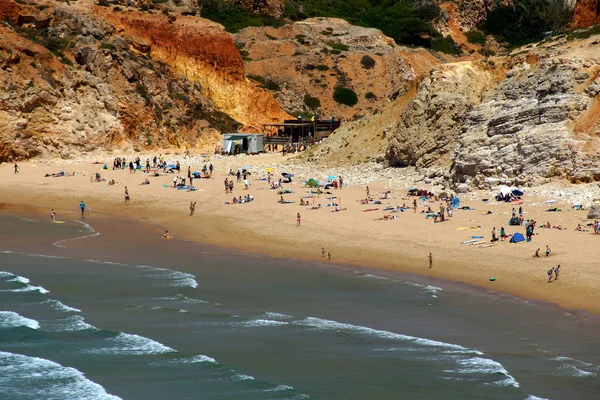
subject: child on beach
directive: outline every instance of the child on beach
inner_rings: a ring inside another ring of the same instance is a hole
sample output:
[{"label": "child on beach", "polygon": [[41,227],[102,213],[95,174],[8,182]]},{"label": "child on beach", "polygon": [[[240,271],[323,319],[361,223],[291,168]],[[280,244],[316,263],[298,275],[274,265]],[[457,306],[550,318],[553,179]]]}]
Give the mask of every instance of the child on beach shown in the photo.
[{"label": "child on beach", "polygon": [[546,249],[545,253],[546,257],[550,257],[549,256],[551,252],[551,251],[548,245],[546,245]]},{"label": "child on beach", "polygon": [[555,277],[554,280],[558,280],[559,276],[560,263],[554,270]]},{"label": "child on beach", "polygon": [[328,261],[332,260],[331,259],[331,254],[329,251],[327,254]]},{"label": "child on beach", "polygon": [[538,248],[535,253],[533,257],[538,258],[541,256],[539,254],[540,248]]}]

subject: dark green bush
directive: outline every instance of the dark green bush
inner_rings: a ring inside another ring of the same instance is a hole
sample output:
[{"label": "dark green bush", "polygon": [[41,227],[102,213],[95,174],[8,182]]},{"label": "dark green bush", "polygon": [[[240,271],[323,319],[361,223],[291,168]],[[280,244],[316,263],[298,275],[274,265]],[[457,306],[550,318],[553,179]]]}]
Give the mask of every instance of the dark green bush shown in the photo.
[{"label": "dark green bush", "polygon": [[304,102],[307,107],[314,110],[315,109],[321,106],[321,103],[319,99],[315,97],[310,96],[309,94],[305,94],[304,98]]},{"label": "dark green bush", "polygon": [[477,44],[481,45],[485,45],[485,36],[481,31],[475,30],[471,30],[473,31],[466,32],[465,35],[469,43]]},{"label": "dark green bush", "polygon": [[339,43],[329,42],[327,44],[333,49],[341,51],[345,51],[349,50],[349,46]]},{"label": "dark green bush", "polygon": [[365,98],[369,100],[373,100],[377,99],[377,97],[374,93],[370,92],[368,92],[365,94]]},{"label": "dark green bush", "polygon": [[444,38],[443,37],[435,39],[431,41],[431,49],[437,51],[449,54],[460,54],[460,50],[456,44],[450,36]]},{"label": "dark green bush", "polygon": [[280,87],[276,82],[269,80],[268,79],[264,85],[266,89],[273,91],[280,91]]},{"label": "dark green bush", "polygon": [[266,80],[265,79],[263,76],[251,74],[248,74],[247,76],[248,78],[258,82],[262,84],[264,84]]},{"label": "dark green bush", "polygon": [[322,72],[329,70],[329,67],[327,65],[319,64],[318,66],[317,64],[315,68],[320,71],[324,71]]},{"label": "dark green bush", "polygon": [[373,58],[368,55],[364,55],[361,59],[361,65],[366,69],[370,69],[374,67],[376,62],[375,61]]},{"label": "dark green bush", "polygon": [[334,91],[333,98],[337,103],[343,104],[349,106],[354,106],[358,102],[358,98],[356,94],[352,89],[341,87],[335,87]]},{"label": "dark green bush", "polygon": [[219,23],[223,25],[228,32],[236,32],[246,27],[251,26],[259,27],[262,26],[280,26],[285,25],[283,21],[274,18],[266,15],[248,12],[239,5],[227,2],[223,0],[196,0],[201,8],[201,16]]},{"label": "dark green bush", "polygon": [[486,19],[483,24],[484,30],[505,40],[513,46],[519,46],[534,41],[542,40],[545,36],[555,31],[563,29],[569,21],[571,16],[567,3],[558,1],[554,2],[550,2],[546,0],[516,0],[509,5],[502,5],[489,12]]}]

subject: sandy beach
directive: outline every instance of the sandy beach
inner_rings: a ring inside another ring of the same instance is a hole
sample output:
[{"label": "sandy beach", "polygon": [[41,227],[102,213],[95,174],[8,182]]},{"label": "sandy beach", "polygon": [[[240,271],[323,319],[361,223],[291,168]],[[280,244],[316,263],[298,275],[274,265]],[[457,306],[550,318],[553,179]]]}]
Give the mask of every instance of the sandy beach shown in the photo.
[{"label": "sandy beach", "polygon": [[[176,237],[249,252],[302,259],[321,259],[321,249],[331,253],[331,262],[355,264],[431,276],[465,283],[526,298],[551,302],[566,308],[600,314],[600,276],[596,273],[598,236],[593,236],[591,226],[588,232],[574,231],[579,222],[585,227],[587,211],[574,211],[567,198],[548,198],[533,196],[540,191],[526,191],[523,201],[524,218],[539,221],[532,242],[515,244],[499,242],[492,246],[460,244],[480,235],[488,244],[493,226],[498,234],[503,225],[507,234],[526,232],[523,226],[507,226],[513,205],[495,202],[491,192],[477,192],[461,196],[461,206],[471,206],[474,210],[457,210],[449,222],[435,223],[420,212],[430,207],[437,212],[440,202],[419,203],[416,214],[412,209],[396,214],[398,219],[382,220],[387,206],[411,205],[413,200],[406,192],[415,184],[402,170],[396,170],[393,178],[388,178],[389,169],[359,176],[361,166],[341,171],[301,164],[279,154],[241,157],[221,157],[203,158],[196,154],[189,162],[180,155],[163,153],[168,162],[181,161],[181,176],[186,176],[188,165],[195,172],[211,161],[215,168],[212,179],[194,179],[197,192],[173,189],[173,174],[161,174],[157,177],[127,170],[112,170],[113,155],[97,155],[78,160],[37,160],[19,163],[19,173],[15,175],[12,164],[0,164],[0,202],[5,210],[48,214],[54,209],[58,220],[79,218],[78,206],[82,199],[91,210],[84,218],[91,223],[104,215],[132,218],[148,224],[161,236],[165,228]],[[347,187],[314,196],[302,182],[310,177],[321,179],[330,174],[342,174]],[[295,174],[293,183],[282,185],[294,193],[282,195],[289,204],[279,204],[280,196],[265,180],[267,167],[272,167],[277,178],[284,172]],[[226,175],[230,168],[236,171],[247,165],[252,165],[249,190],[233,176]],[[382,204],[360,204],[365,195],[365,185],[369,186],[371,196],[377,200],[383,192],[391,190],[391,198],[380,200]],[[561,264],[560,279],[547,284],[546,271]],[[227,205],[233,198],[249,194],[255,198],[251,203]],[[233,194],[226,194],[222,186],[226,176],[234,181]],[[44,177],[62,170],[76,176]],[[336,201],[345,210],[338,212],[326,205]],[[197,201],[195,215],[189,216],[189,204]],[[565,229],[540,229],[547,222]],[[131,197],[129,206],[124,201],[125,185]],[[92,182],[90,178],[98,172],[104,181]],[[296,227],[296,215],[300,211],[302,218],[301,226]],[[543,255],[547,244],[552,250],[550,258]],[[576,192],[579,188],[564,184],[566,191]],[[433,268],[429,269],[428,255],[433,253]],[[540,249],[541,258],[533,258],[536,248]],[[144,161],[153,154],[137,154]],[[308,201],[310,206],[300,206],[300,199]],[[559,212],[546,212],[553,207],[563,210]],[[117,181],[116,185],[107,185],[110,179]],[[150,185],[140,185],[147,177]],[[461,229],[481,226],[481,230]],[[311,209],[313,202],[322,208]],[[126,155],[128,162],[136,155]]]}]

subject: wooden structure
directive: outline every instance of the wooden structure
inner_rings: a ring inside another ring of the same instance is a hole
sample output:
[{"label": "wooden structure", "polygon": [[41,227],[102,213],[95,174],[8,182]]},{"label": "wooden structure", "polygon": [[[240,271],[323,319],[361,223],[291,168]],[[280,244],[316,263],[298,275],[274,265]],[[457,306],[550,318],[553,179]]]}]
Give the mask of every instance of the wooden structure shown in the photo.
[{"label": "wooden structure", "polygon": [[332,119],[330,120],[322,120],[318,119],[314,120],[295,119],[291,120],[286,120],[282,123],[272,124],[265,124],[264,128],[266,135],[264,139],[264,144],[271,144],[275,145],[280,144],[309,143],[313,141],[318,141],[327,137],[336,129],[340,126],[340,121]]},{"label": "wooden structure", "polygon": [[264,146],[263,142],[264,138],[263,134],[230,133],[229,133],[224,133],[222,136],[222,152],[226,154],[235,154],[246,153],[255,154],[264,152]]}]

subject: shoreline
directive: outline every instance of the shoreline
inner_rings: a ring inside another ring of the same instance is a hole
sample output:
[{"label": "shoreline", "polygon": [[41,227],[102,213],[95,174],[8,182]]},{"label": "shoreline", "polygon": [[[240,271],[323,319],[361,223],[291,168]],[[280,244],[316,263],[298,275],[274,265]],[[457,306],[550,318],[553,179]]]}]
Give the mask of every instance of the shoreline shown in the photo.
[{"label": "shoreline", "polygon": [[[253,203],[231,206],[222,205],[226,197],[221,191],[223,170],[213,179],[198,183],[202,191],[181,193],[156,185],[149,188],[155,190],[140,196],[138,186],[133,183],[143,179],[144,175],[110,171],[105,172],[121,177],[123,183],[114,190],[89,181],[89,174],[98,167],[82,162],[78,167],[87,167],[88,173],[82,176],[59,178],[42,178],[42,168],[35,168],[35,181],[42,187],[22,183],[21,177],[2,180],[0,198],[2,209],[20,210],[43,215],[45,210],[55,209],[60,217],[65,213],[77,215],[74,211],[83,196],[95,215],[136,220],[158,235],[166,228],[177,238],[237,251],[307,261],[319,261],[321,246],[332,252],[332,263],[394,271],[464,284],[488,291],[505,293],[521,298],[552,304],[571,311],[600,315],[600,296],[596,291],[599,281],[593,274],[594,257],[583,251],[573,253],[573,249],[559,244],[573,232],[547,230],[539,233],[549,238],[542,242],[536,237],[533,243],[514,245],[502,244],[486,249],[475,249],[457,245],[464,237],[455,227],[465,225],[484,225],[477,221],[487,217],[471,211],[457,212],[453,221],[443,224],[429,224],[419,214],[413,215],[412,211],[399,214],[399,220],[376,221],[361,210],[361,206],[351,201],[364,197],[362,187],[352,186],[336,193],[344,193],[344,206],[355,210],[339,213],[331,213],[322,209],[311,211],[296,204],[282,205],[275,201],[280,197],[273,191],[260,191],[264,188],[253,188],[248,192],[234,190],[235,195],[250,193],[257,199]],[[561,263],[561,280],[549,285],[544,283],[546,266]],[[553,256],[542,265],[543,260],[530,260],[535,246],[543,248],[546,241],[553,250]],[[118,197],[125,184],[131,185],[132,203],[126,207]],[[191,199],[201,204],[191,218],[186,209]],[[581,219],[584,212],[569,212],[569,231],[573,222]],[[491,224],[486,222],[483,230],[469,232],[488,236],[491,225],[500,226],[495,221]],[[0,168],[0,176],[10,178],[11,166],[5,165]],[[295,212],[303,213],[303,227],[295,227]],[[372,194],[385,188],[387,182],[372,183]],[[434,269],[427,269],[427,255],[430,250],[434,255]],[[586,242],[589,251],[595,238],[590,234],[577,240]],[[574,275],[569,258],[582,263]],[[292,188],[299,194],[305,190],[297,185]],[[498,218],[506,219],[503,214],[498,213]],[[491,276],[497,279],[493,282],[488,281]],[[466,202],[478,205],[475,200]],[[262,184],[254,181],[251,186]],[[264,201],[268,195],[272,201]],[[394,199],[399,204],[404,200]],[[533,207],[526,203],[526,209]]]}]

